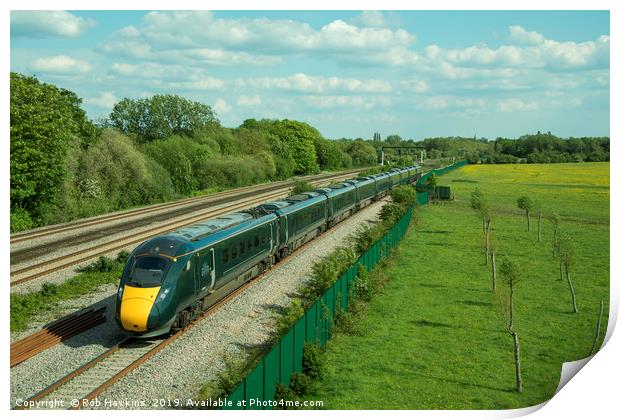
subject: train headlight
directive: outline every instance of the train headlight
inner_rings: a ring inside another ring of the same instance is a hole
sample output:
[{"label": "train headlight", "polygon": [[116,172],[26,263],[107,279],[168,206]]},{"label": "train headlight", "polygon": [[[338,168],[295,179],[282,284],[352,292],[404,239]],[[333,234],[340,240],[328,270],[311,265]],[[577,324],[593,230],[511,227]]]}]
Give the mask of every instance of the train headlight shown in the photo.
[{"label": "train headlight", "polygon": [[170,291],[170,288],[166,288],[161,291],[160,292],[155,301],[155,303],[159,303],[164,301]]}]

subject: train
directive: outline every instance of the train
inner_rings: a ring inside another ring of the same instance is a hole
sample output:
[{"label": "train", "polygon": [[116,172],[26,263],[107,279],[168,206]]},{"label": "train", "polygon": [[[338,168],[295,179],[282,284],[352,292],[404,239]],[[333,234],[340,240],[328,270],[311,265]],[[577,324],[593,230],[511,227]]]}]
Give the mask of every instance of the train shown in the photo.
[{"label": "train", "polygon": [[116,298],[115,319],[124,332],[132,336],[148,338],[163,335],[184,328],[215,303],[263,272],[304,244],[371,203],[384,197],[395,185],[414,183],[422,175],[420,166],[415,165],[377,174],[350,179],[308,192],[265,203],[247,210],[221,215],[150,239],[142,243],[129,255],[121,277]]}]

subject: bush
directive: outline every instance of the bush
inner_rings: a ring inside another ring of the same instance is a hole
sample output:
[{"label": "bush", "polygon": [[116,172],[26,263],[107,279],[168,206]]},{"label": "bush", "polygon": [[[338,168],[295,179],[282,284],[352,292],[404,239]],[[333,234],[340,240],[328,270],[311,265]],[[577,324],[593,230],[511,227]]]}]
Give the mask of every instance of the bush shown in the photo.
[{"label": "bush", "polygon": [[10,229],[11,233],[31,229],[35,227],[35,223],[32,219],[28,211],[19,207],[13,208],[10,213]]},{"label": "bush", "polygon": [[403,216],[405,212],[405,208],[399,204],[389,203],[384,205],[381,209],[379,213],[379,217],[381,221],[387,225],[392,225],[396,222]]},{"label": "bush", "polygon": [[103,273],[112,272],[118,269],[119,264],[118,259],[116,260],[110,258],[105,256],[100,256],[96,261],[88,265],[78,268],[77,271],[83,273]]},{"label": "bush", "polygon": [[295,180],[294,183],[293,188],[290,195],[294,195],[299,194],[306,192],[314,191],[315,187],[313,185],[306,181],[299,180]]},{"label": "bush", "polygon": [[302,290],[304,297],[309,301],[314,301],[325,292],[347,268],[351,266],[355,260],[356,256],[354,251],[350,248],[338,247],[333,253],[319,261],[314,263],[312,269],[312,279],[306,284]]},{"label": "bush", "polygon": [[371,300],[374,294],[374,291],[370,282],[368,273],[366,269],[362,264],[358,268],[357,277],[355,283],[355,297],[365,302],[367,302]]},{"label": "bush", "polygon": [[414,188],[410,186],[406,185],[401,185],[396,187],[391,190],[390,195],[394,203],[400,204],[407,208],[414,205],[416,202],[416,193]]},{"label": "bush", "polygon": [[319,344],[306,342],[303,349],[302,368],[302,372],[309,377],[313,379],[321,379],[324,374],[324,357],[323,352]]},{"label": "bush", "polygon": [[284,335],[304,314],[304,307],[302,301],[299,299],[292,299],[289,305],[285,309],[283,315],[277,319],[276,325],[279,335]]}]

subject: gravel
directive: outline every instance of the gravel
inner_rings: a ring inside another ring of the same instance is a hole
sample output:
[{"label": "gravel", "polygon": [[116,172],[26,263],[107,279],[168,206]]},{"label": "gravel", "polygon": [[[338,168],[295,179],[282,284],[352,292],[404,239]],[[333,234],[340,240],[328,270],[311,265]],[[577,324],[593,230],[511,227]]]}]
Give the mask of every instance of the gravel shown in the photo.
[{"label": "gravel", "polygon": [[[153,398],[185,399],[195,397],[203,384],[215,378],[225,368],[224,356],[247,355],[247,350],[263,346],[275,332],[275,319],[279,309],[287,305],[304,282],[308,279],[313,262],[327,255],[344,242],[364,222],[376,219],[383,202],[369,206],[308,244],[301,250],[271,270],[249,288],[203,320],[148,361],[101,394],[99,398],[123,401],[128,398],[146,401],[146,408],[155,408],[150,404]],[[95,304],[108,304],[108,320],[103,324],[43,352],[11,369],[11,405],[17,399],[31,396],[105,351],[120,340],[122,333],[115,322],[113,312],[115,287],[110,285],[102,288],[95,293],[64,303],[63,312],[69,312]],[[12,339],[25,336],[25,332],[12,335]],[[48,320],[39,320],[39,325]]]},{"label": "gravel", "polygon": [[275,331],[275,320],[278,309],[285,307],[295,296],[298,289],[308,280],[313,262],[329,254],[346,240],[364,221],[375,220],[383,202],[370,206],[340,224],[327,233],[316,239],[290,258],[273,269],[252,286],[199,323],[152,358],[100,395],[100,399],[123,400],[127,398],[146,401],[146,408],[156,408],[151,405],[152,399],[180,399],[184,401],[188,398],[196,397],[202,385],[217,378],[217,373],[225,369],[224,356],[245,356],[247,350],[263,347]]}]

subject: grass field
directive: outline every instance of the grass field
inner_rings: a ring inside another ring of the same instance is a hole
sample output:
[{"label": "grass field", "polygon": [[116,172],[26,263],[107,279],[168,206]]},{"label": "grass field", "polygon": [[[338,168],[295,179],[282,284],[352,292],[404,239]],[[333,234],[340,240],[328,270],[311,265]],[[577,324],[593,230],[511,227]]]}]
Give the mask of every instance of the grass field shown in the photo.
[{"label": "grass field", "polygon": [[[322,399],[328,409],[493,409],[531,406],[551,398],[557,386],[563,362],[588,356],[593,342],[600,299],[605,301],[605,321],[597,346],[601,344],[606,326],[609,290],[609,163],[576,164],[468,166],[441,177],[439,185],[452,185],[456,201],[430,205],[420,210],[420,226],[411,230],[400,246],[400,255],[377,275],[388,276],[390,281],[380,294],[369,304],[360,320],[361,333],[357,335],[338,335],[328,345],[326,355],[326,374],[312,399]],[[492,234],[498,247],[498,262],[507,257],[518,265],[521,275],[515,298],[515,327],[521,342],[524,389],[522,393],[515,392],[514,363],[511,338],[506,332],[496,293],[492,292],[490,271],[484,264],[480,220],[469,207],[469,193],[477,186],[492,200],[496,214],[492,224]],[[567,283],[559,280],[558,261],[551,258],[551,225],[543,222],[543,243],[537,244],[535,222],[531,233],[527,234],[525,218],[516,205],[516,197],[526,193],[540,202],[546,210],[556,209],[562,218],[561,226],[574,238],[578,261],[573,271],[579,314],[572,313],[571,297]]]}]

